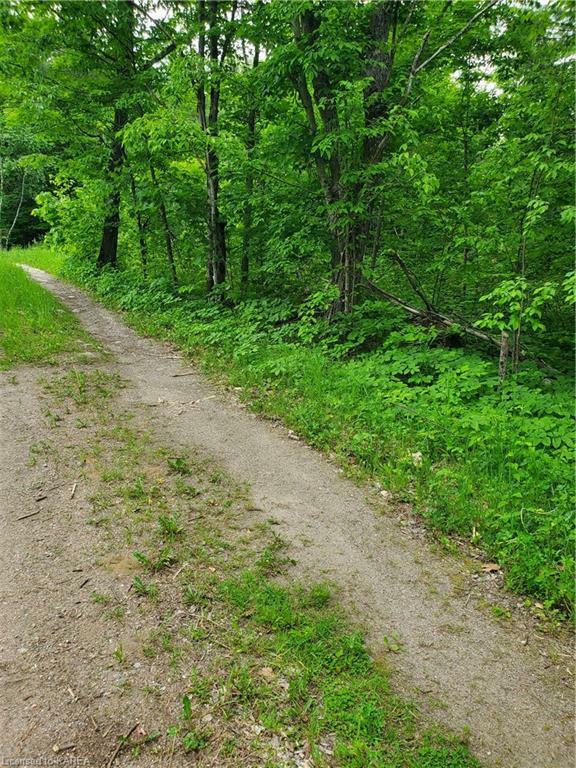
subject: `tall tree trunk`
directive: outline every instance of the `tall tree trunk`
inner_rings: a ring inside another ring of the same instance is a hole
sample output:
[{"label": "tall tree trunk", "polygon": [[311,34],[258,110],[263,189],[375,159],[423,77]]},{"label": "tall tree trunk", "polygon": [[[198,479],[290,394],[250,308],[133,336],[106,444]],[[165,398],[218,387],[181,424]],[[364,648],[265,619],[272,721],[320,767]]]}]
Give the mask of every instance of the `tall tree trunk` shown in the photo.
[{"label": "tall tree trunk", "polygon": [[135,178],[131,170],[129,171],[130,179],[131,193],[136,217],[138,232],[140,253],[142,272],[145,279],[147,278],[148,266],[148,253],[146,240],[144,223],[138,202]]},{"label": "tall tree trunk", "polygon": [[168,218],[167,210],[159,183],[157,179],[156,172],[153,164],[149,156],[148,160],[150,175],[154,188],[158,197],[159,210],[164,234],[166,249],[167,262],[171,280],[175,284],[177,284],[177,278],[173,246],[173,240]]},{"label": "tall tree trunk", "polygon": [[[349,227],[341,222],[342,195],[340,159],[336,148],[328,158],[318,152],[313,153],[315,165],[326,203],[329,235],[331,239],[331,282],[338,287],[338,296],[329,310],[330,317],[351,307],[350,294],[351,283]],[[319,72],[312,78],[313,91],[309,88],[305,72],[300,68],[293,76],[293,82],[305,112],[311,137],[315,139],[320,132],[337,133],[339,129],[339,120],[332,87],[325,73]],[[293,20],[293,30],[296,43],[303,51],[314,45],[319,33],[320,20],[313,8],[305,11]],[[318,125],[317,112],[320,116],[322,124]]]},{"label": "tall tree trunk", "polygon": [[[332,282],[338,289],[338,295],[330,309],[329,315],[352,311],[362,261],[366,250],[373,211],[369,209],[365,216],[357,216],[352,223],[346,209],[348,204],[357,204],[362,192],[362,181],[346,189],[342,181],[342,161],[337,143],[327,158],[318,152],[314,153],[319,180],[326,200],[329,232],[331,236]],[[382,2],[375,5],[370,19],[371,47],[366,52],[365,76],[369,79],[364,94],[366,126],[373,125],[386,116],[387,108],[382,95],[389,82],[395,47],[394,41],[388,48],[389,37],[395,33],[398,15],[398,3]],[[312,91],[308,86],[305,72],[301,69],[292,77],[305,112],[313,139],[320,133],[338,137],[340,129],[334,86],[326,72],[319,68],[312,77]],[[294,41],[302,50],[313,49],[320,34],[320,15],[313,6],[303,12],[293,20]],[[368,132],[362,148],[363,164],[367,167],[375,163],[381,139],[377,134]],[[318,126],[317,114],[322,120]]]},{"label": "tall tree trunk", "polygon": [[[241,261],[241,284],[242,292],[245,293],[248,286],[250,265],[250,255],[252,247],[252,229],[253,211],[252,200],[254,185],[254,176],[252,163],[254,150],[256,142],[256,121],[257,111],[254,105],[248,113],[247,124],[247,165],[246,188],[246,197],[243,214],[243,245]],[[255,46],[253,69],[259,65],[260,46],[258,41]]]},{"label": "tall tree trunk", "polygon": [[209,255],[208,268],[208,285],[210,289],[225,282],[227,258],[226,237],[226,225],[219,208],[219,191],[220,187],[219,170],[219,159],[216,152],[210,146],[206,151],[205,157],[207,180],[208,202]]},{"label": "tall tree trunk", "polygon": [[[106,266],[116,267],[118,260],[118,241],[120,225],[121,187],[121,174],[125,156],[121,132],[128,123],[129,115],[127,108],[115,106],[110,153],[107,168],[107,175],[111,190],[107,203],[102,235],[97,264],[100,269]],[[114,30],[110,29],[110,33],[120,44],[121,50],[115,61],[116,76],[120,87],[118,97],[124,96],[129,91],[129,84],[135,76],[134,33],[135,27],[134,4],[130,2],[118,3]]]},{"label": "tall tree trunk", "polygon": [[124,154],[121,137],[117,134],[126,126],[128,118],[126,110],[116,107],[114,115],[112,142],[107,171],[108,178],[112,188],[107,204],[97,264],[100,269],[106,266],[116,267],[117,263],[118,238],[120,225],[120,204],[121,200],[120,189],[120,174],[122,169]]},{"label": "tall tree trunk", "polygon": [[[207,141],[205,153],[205,169],[207,182],[208,212],[207,220],[209,239],[209,249],[207,263],[207,288],[211,290],[225,281],[227,261],[226,224],[219,206],[220,179],[218,154],[211,141],[218,133],[220,86],[218,71],[224,62],[230,50],[232,30],[231,26],[219,47],[218,10],[218,0],[198,0],[198,15],[200,26],[198,41],[198,55],[204,61],[207,47],[211,74],[209,106],[208,111],[204,81],[199,83],[197,94],[197,111],[199,121]],[[230,21],[234,20],[237,4],[233,2]],[[208,25],[208,47],[206,43],[206,21]]]},{"label": "tall tree trunk", "polygon": [[6,236],[5,245],[5,249],[8,250],[11,235],[19,217],[24,197],[25,188],[25,184],[27,173],[26,169],[23,169],[21,184],[21,188],[19,200],[15,214],[11,225]]}]

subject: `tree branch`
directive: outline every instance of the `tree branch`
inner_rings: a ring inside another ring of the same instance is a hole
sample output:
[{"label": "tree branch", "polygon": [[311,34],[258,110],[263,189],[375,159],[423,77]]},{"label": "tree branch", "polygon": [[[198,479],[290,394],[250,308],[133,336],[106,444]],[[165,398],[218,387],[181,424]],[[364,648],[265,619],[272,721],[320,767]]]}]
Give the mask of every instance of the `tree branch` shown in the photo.
[{"label": "tree branch", "polygon": [[417,66],[414,74],[416,74],[440,55],[465,33],[474,23],[478,19],[499,2],[499,0],[491,0],[489,3],[472,16],[469,20],[457,33],[438,49],[427,59]]},{"label": "tree branch", "polygon": [[179,44],[175,41],[174,41],[164,47],[159,53],[139,68],[140,73],[149,69],[162,60],[176,49]]},{"label": "tree branch", "polygon": [[436,311],[432,304],[423,291],[415,274],[403,260],[397,252],[392,250],[388,252],[391,259],[398,264],[416,295],[419,297],[426,307],[429,312],[436,312]]},{"label": "tree branch", "polygon": [[370,281],[362,277],[361,284],[365,289],[399,307],[413,316],[422,320],[426,320],[431,321],[440,326],[448,329],[454,326],[458,326],[465,334],[486,342],[500,350],[500,340],[490,335],[467,324],[434,311],[423,310],[412,306],[401,299],[383,290]]}]

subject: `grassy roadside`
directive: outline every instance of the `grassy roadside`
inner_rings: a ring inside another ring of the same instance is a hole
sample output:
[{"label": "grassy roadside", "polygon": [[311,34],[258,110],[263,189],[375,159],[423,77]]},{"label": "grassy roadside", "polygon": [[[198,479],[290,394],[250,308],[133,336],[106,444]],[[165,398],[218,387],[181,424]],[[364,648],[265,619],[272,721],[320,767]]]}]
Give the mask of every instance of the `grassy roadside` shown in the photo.
[{"label": "grassy roadside", "polygon": [[[429,332],[403,324],[402,318],[382,314],[381,306],[371,315],[357,318],[353,329],[325,327],[313,310],[294,321],[292,308],[276,300],[245,303],[233,309],[190,296],[186,288],[175,294],[161,280],[144,285],[126,273],[95,275],[89,270],[78,269],[69,276],[89,289],[106,304],[123,311],[128,322],[143,333],[171,340],[201,360],[205,367],[241,389],[254,408],[279,417],[316,447],[332,453],[351,470],[380,482],[384,492],[408,505],[440,535],[447,533],[479,546],[503,567],[507,584],[550,613],[571,614],[574,602],[573,380],[567,376],[551,377],[529,364],[501,390],[498,386],[496,363],[468,350],[438,348]],[[33,264],[58,260],[41,249],[24,252],[18,257]],[[378,342],[375,350],[362,351]]]},{"label": "grassy roadside", "polygon": [[[199,765],[326,768],[478,768],[462,742],[421,723],[415,705],[392,692],[389,672],[371,659],[360,635],[350,630],[326,586],[280,586],[277,577],[289,567],[272,522],[256,525],[249,496],[206,457],[163,447],[128,414],[114,406],[114,393],[121,381],[99,370],[76,370],[51,376],[45,383],[50,425],[58,431],[82,429],[82,438],[61,440],[66,447],[58,460],[78,467],[79,457],[94,489],[86,522],[99,531],[103,544],[98,554],[101,563],[131,559],[135,567],[131,590],[120,598],[94,591],[90,599],[101,608],[101,621],[115,625],[123,637],[138,636],[147,617],[148,634],[137,644],[114,647],[110,661],[121,676],[122,705],[140,717],[145,708],[158,713],[144,741],[135,738],[123,747],[135,756],[149,750],[163,760],[187,755]],[[145,686],[139,689],[136,669],[152,665],[162,680],[162,690]],[[171,711],[169,720],[161,720],[160,712]]]},{"label": "grassy roadside", "polygon": [[60,253],[44,245],[35,245],[27,248],[14,247],[0,255],[0,262],[8,262],[12,264],[24,263],[36,268],[41,269],[54,275],[61,275],[65,264],[65,257]]},{"label": "grassy roadside", "polygon": [[60,304],[55,298],[27,276],[23,270],[0,257],[0,369],[10,368],[18,362],[35,363],[53,363],[58,354],[78,351],[82,342],[86,342],[86,335],[73,315]]}]

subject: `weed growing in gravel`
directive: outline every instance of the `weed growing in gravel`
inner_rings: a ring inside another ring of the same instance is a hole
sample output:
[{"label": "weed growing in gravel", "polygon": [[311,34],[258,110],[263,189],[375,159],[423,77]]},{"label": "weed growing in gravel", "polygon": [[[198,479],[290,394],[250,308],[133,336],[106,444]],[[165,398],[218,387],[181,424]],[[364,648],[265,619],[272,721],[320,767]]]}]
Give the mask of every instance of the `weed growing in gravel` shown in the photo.
[{"label": "weed growing in gravel", "polygon": [[125,617],[126,611],[125,607],[121,605],[117,605],[112,609],[106,612],[105,617],[112,620],[118,621],[122,621]]},{"label": "weed growing in gravel", "polygon": [[92,592],[90,596],[91,601],[97,604],[104,605],[108,605],[112,599],[111,595],[103,593]]},{"label": "weed growing in gravel", "polygon": [[158,590],[157,585],[145,582],[141,577],[137,576],[133,578],[132,586],[134,591],[138,596],[143,597],[147,597],[152,599],[156,599],[158,595]]},{"label": "weed growing in gravel", "polygon": [[186,459],[182,457],[172,457],[167,460],[168,466],[171,472],[184,476],[190,475],[191,471],[190,467]]},{"label": "weed growing in gravel", "polygon": [[183,535],[184,529],[178,518],[174,515],[165,514],[158,517],[158,525],[161,535],[170,540],[177,538]]}]

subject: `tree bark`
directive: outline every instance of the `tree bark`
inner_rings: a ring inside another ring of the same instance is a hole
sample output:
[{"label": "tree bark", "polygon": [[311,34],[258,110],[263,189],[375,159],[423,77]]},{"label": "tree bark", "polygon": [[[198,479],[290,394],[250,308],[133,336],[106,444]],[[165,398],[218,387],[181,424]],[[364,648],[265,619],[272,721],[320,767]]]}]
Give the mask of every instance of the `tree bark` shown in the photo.
[{"label": "tree bark", "polygon": [[[247,124],[247,164],[246,187],[246,197],[243,214],[243,238],[241,264],[241,288],[243,295],[246,291],[249,283],[250,257],[252,246],[252,223],[253,217],[252,200],[254,185],[254,176],[252,163],[256,139],[256,123],[257,111],[255,105],[248,111]],[[260,45],[256,42],[254,51],[253,70],[259,65]]]},{"label": "tree bark", "polygon": [[8,250],[10,238],[19,217],[24,197],[25,186],[25,182],[27,174],[26,169],[23,169],[21,184],[21,188],[19,200],[17,208],[11,225],[6,236],[5,243],[5,249]]},{"label": "tree bark", "polygon": [[[329,232],[332,240],[332,283],[338,288],[338,294],[329,311],[329,318],[340,312],[351,312],[355,303],[356,290],[372,218],[370,208],[364,217],[356,215],[352,222],[345,212],[346,204],[359,201],[363,188],[362,181],[345,191],[342,184],[342,161],[337,144],[327,157],[316,151],[314,157],[319,178],[326,200]],[[367,51],[365,74],[369,81],[364,92],[365,116],[366,127],[372,126],[388,114],[382,95],[389,83],[395,48],[395,33],[398,20],[398,4],[394,2],[382,2],[375,4],[370,20],[371,46]],[[302,69],[292,78],[305,112],[313,140],[321,133],[337,137],[341,129],[335,97],[335,87],[327,73],[321,69],[312,76],[313,93],[309,87]],[[293,20],[294,37],[297,45],[302,48],[314,46],[320,33],[320,17],[315,9],[311,7]],[[381,139],[376,132],[367,132],[362,149],[363,163],[366,167],[376,162]],[[318,126],[317,114],[322,118]],[[389,45],[390,35],[394,38]]]},{"label": "tree bark", "polygon": [[225,223],[219,208],[219,191],[220,187],[219,166],[219,159],[216,152],[209,146],[205,154],[206,171],[207,177],[209,246],[208,279],[209,290],[225,282],[227,258]]},{"label": "tree bark", "polygon": [[[205,134],[207,143],[205,154],[205,169],[207,182],[208,212],[207,220],[209,240],[209,249],[207,263],[207,286],[209,291],[225,282],[227,262],[226,225],[219,206],[220,177],[218,153],[210,141],[218,135],[218,127],[220,92],[220,87],[217,70],[221,67],[230,49],[231,31],[226,35],[220,48],[218,25],[218,0],[198,0],[198,15],[200,26],[198,41],[198,54],[203,61],[206,56],[206,48],[208,48],[208,58],[210,63],[211,79],[209,94],[209,106],[207,103],[204,82],[200,82],[197,91],[197,110],[199,122]],[[232,5],[231,20],[234,18],[236,7],[236,3]],[[206,42],[206,21],[208,25],[208,46]]]},{"label": "tree bark", "polygon": [[[350,226],[342,220],[341,212],[343,197],[341,182],[341,166],[338,149],[334,148],[328,157],[317,151],[313,155],[318,176],[325,198],[327,211],[328,227],[331,239],[331,281],[338,289],[338,295],[330,307],[328,314],[330,318],[342,311],[347,312],[352,309],[355,281],[355,255],[351,253],[351,246],[354,241],[350,236]],[[305,112],[312,141],[321,133],[336,134],[339,130],[339,119],[332,86],[326,72],[318,71],[312,79],[313,93],[309,88],[305,73],[300,67],[293,75],[293,82]],[[313,46],[319,34],[320,19],[312,7],[293,19],[293,31],[296,44],[302,49]],[[319,126],[316,116],[318,112],[322,122]]]},{"label": "tree bark", "polygon": [[121,108],[116,108],[114,114],[112,142],[111,150],[107,168],[107,173],[112,189],[107,202],[101,241],[97,262],[98,269],[107,266],[116,267],[118,259],[117,254],[120,222],[120,204],[121,200],[119,179],[123,164],[124,152],[121,138],[118,134],[125,126],[128,120],[127,111]]},{"label": "tree bark", "polygon": [[[121,185],[121,176],[125,155],[121,133],[129,121],[128,109],[115,105],[110,152],[107,168],[107,175],[111,190],[107,203],[97,264],[100,269],[106,266],[116,267],[118,260],[118,241],[120,225]],[[133,80],[135,73],[134,38],[135,20],[133,3],[119,3],[115,24],[107,30],[111,36],[121,43],[121,49],[115,61],[115,72],[120,86],[118,96],[124,96],[128,89],[128,84]]]},{"label": "tree bark", "polygon": [[132,199],[137,223],[139,243],[140,253],[142,272],[145,279],[147,279],[148,273],[148,253],[146,239],[145,228],[138,202],[135,178],[131,170],[129,171],[130,179],[130,183]]}]

